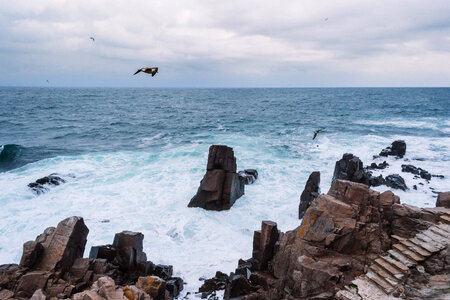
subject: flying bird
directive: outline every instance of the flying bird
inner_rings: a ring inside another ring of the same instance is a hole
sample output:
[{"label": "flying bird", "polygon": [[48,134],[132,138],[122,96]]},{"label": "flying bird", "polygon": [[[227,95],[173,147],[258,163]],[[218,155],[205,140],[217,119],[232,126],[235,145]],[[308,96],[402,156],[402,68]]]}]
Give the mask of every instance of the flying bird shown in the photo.
[{"label": "flying bird", "polygon": [[323,20],[328,21],[328,17]]},{"label": "flying bird", "polygon": [[139,73],[140,72],[144,72],[152,75],[152,77],[155,76],[155,75],[158,71],[158,67],[145,67],[140,69],[139,69],[132,75],[135,75]]},{"label": "flying bird", "polygon": [[95,42],[95,38],[94,37],[90,37],[90,39],[94,42]]},{"label": "flying bird", "polygon": [[325,130],[325,128],[322,128],[314,132],[313,141],[315,139],[319,132],[322,132],[320,131]]}]

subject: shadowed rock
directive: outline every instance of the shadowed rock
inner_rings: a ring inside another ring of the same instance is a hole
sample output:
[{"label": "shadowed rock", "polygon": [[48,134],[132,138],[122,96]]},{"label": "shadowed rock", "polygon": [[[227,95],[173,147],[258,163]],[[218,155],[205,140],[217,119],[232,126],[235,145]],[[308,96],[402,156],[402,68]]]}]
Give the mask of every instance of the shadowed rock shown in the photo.
[{"label": "shadowed rock", "polygon": [[436,207],[443,207],[450,208],[450,192],[441,192],[440,194],[439,192],[436,203]]},{"label": "shadowed rock", "polygon": [[404,191],[408,189],[403,178],[400,175],[396,174],[392,174],[385,177],[385,184],[389,187],[395,188],[396,189],[400,189]]},{"label": "shadowed rock", "polygon": [[299,211],[299,220],[303,217],[305,212],[312,202],[319,194],[320,176],[320,172],[316,171],[311,173],[307,181],[304,189],[302,193],[300,198]]},{"label": "shadowed rock", "polygon": [[406,143],[402,140],[397,140],[392,143],[391,146],[388,147],[382,150],[379,155],[382,156],[395,156],[399,158],[401,158],[405,155],[406,151]]}]

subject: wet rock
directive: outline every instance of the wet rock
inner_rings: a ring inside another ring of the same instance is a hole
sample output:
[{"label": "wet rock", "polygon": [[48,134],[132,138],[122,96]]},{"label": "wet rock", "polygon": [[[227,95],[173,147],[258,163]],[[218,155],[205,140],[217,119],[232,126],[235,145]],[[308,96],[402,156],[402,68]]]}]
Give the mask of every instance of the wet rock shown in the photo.
[{"label": "wet rock", "polygon": [[347,180],[360,183],[369,184],[369,179],[371,174],[363,168],[363,164],[361,160],[357,157],[349,153],[343,155],[341,160],[337,161],[335,167],[333,176],[333,180],[338,179]]},{"label": "wet rock", "polygon": [[257,290],[258,289],[250,284],[250,283],[245,276],[241,275],[236,275],[232,274],[226,288],[225,294],[224,298],[227,299],[233,298],[245,295],[247,295]]},{"label": "wet rock", "polygon": [[169,265],[165,265],[159,264],[160,265],[156,265],[154,269],[154,275],[155,275],[165,280],[169,279],[172,276],[173,272],[173,266]]},{"label": "wet rock", "polygon": [[32,269],[39,260],[42,253],[44,249],[41,243],[33,241],[29,241],[23,244],[23,252],[21,260],[19,266],[22,268],[28,268]]},{"label": "wet rock", "polygon": [[372,163],[371,165],[366,168],[368,169],[384,169],[388,166],[390,165],[385,161],[382,161],[384,162],[378,164],[378,166],[376,163]]},{"label": "wet rock", "polygon": [[254,259],[257,270],[266,270],[269,268],[268,263],[273,257],[276,243],[279,237],[279,233],[277,227],[277,223],[270,221],[262,221],[261,230],[254,232],[253,247],[252,258]]},{"label": "wet rock", "polygon": [[238,172],[239,177],[242,179],[245,184],[251,184],[255,182],[258,177],[258,173],[257,170],[253,169],[246,169],[246,170]]},{"label": "wet rock", "polygon": [[405,155],[406,151],[406,143],[402,140],[397,140],[392,143],[391,146],[388,147],[382,150],[379,155],[382,156],[395,156],[399,158],[401,158]]},{"label": "wet rock", "polygon": [[239,176],[236,172],[236,161],[232,148],[220,145],[212,145],[209,150],[209,154],[206,173],[200,184],[197,194],[193,197],[187,207],[201,207],[208,210],[229,210],[236,200],[244,194],[244,179]]},{"label": "wet rock", "polygon": [[115,235],[114,240],[112,247],[117,249],[117,257],[120,267],[123,271],[128,272],[133,271],[137,269],[139,263],[145,263],[147,259],[146,255],[143,251],[143,243],[144,235],[139,232],[124,231]]},{"label": "wet rock", "polygon": [[385,184],[389,187],[395,188],[396,189],[400,189],[404,191],[406,191],[408,188],[405,183],[404,179],[398,174],[392,174],[385,177]]},{"label": "wet rock", "polygon": [[47,191],[48,189],[47,185],[48,186],[60,185],[61,183],[65,183],[66,181],[57,174],[55,173],[54,173],[39,179],[32,183],[29,183],[28,186],[29,187],[38,195]]},{"label": "wet rock", "polygon": [[370,176],[369,179],[369,186],[377,186],[384,185],[386,182],[382,175],[378,175],[380,176]]},{"label": "wet rock", "polygon": [[436,207],[443,207],[450,208],[450,192],[441,192],[440,194],[439,192],[436,203]]},{"label": "wet rock", "polygon": [[412,173],[417,175],[421,175],[419,176],[424,179],[431,180],[432,175],[427,171],[420,168],[418,168],[412,165],[407,165],[403,164],[401,165],[402,169],[402,172],[407,172]]},{"label": "wet rock", "polygon": [[320,176],[320,172],[316,171],[311,173],[307,181],[304,189],[302,193],[300,198],[299,211],[299,220],[303,217],[305,212],[312,202],[319,194]]},{"label": "wet rock", "polygon": [[172,277],[172,278],[166,281],[166,288],[169,292],[172,297],[178,297],[178,296],[183,289],[183,280],[179,277]]},{"label": "wet rock", "polygon": [[228,275],[219,271],[217,271],[214,277],[210,279],[206,279],[202,286],[199,288],[199,292],[208,293],[208,294],[214,291],[220,290],[224,290],[228,281]]},{"label": "wet rock", "polygon": [[117,255],[117,249],[115,248],[111,245],[104,245],[100,246],[93,246],[90,251],[89,258],[96,259],[105,259],[110,262],[113,262]]},{"label": "wet rock", "polygon": [[137,287],[145,292],[150,295],[153,299],[158,300],[163,300],[165,295],[166,282],[162,279],[156,276],[148,276],[146,277],[139,277],[138,282],[137,280],[136,287]]}]

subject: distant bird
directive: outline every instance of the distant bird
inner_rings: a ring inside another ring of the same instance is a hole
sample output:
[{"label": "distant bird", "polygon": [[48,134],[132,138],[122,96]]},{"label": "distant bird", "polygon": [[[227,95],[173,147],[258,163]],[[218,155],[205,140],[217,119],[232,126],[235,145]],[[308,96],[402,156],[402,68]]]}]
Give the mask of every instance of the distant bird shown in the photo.
[{"label": "distant bird", "polygon": [[313,141],[315,139],[319,132],[322,132],[320,131],[325,130],[325,128],[322,128],[314,132]]},{"label": "distant bird", "polygon": [[323,20],[328,21],[328,17]]},{"label": "distant bird", "polygon": [[95,42],[95,38],[94,37],[90,37],[90,39],[94,42]]},{"label": "distant bird", "polygon": [[132,75],[135,75],[139,73],[140,72],[144,72],[152,75],[152,77],[155,76],[155,75],[158,71],[158,67],[145,67],[140,69],[139,69]]}]

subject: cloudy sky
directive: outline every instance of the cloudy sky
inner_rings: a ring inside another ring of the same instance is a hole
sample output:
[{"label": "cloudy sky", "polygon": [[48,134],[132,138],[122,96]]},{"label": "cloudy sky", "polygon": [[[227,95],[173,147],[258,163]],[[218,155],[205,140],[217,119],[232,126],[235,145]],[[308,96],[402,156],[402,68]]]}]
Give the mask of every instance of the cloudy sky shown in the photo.
[{"label": "cloudy sky", "polygon": [[[184,1],[162,0],[131,0],[125,1],[103,0],[0,0],[0,86],[131,86],[154,87],[301,87],[344,86],[450,86],[450,6],[448,0],[415,1],[357,0],[323,1],[319,0],[259,1],[188,0]],[[153,78],[146,74],[131,75],[141,66],[158,66],[161,71]]]}]

